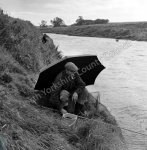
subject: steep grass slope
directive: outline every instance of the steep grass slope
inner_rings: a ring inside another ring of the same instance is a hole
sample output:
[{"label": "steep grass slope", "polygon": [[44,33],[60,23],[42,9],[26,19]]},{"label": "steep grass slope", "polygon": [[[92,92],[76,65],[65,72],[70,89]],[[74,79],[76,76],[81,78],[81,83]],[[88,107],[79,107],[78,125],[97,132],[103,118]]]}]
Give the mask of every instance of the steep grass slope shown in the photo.
[{"label": "steep grass slope", "polygon": [[[89,120],[80,119],[75,128],[68,128],[61,119],[59,113],[55,112],[37,105],[35,101],[32,98],[35,94],[33,89],[37,78],[40,71],[49,64],[54,61],[61,58],[61,53],[57,51],[57,49],[50,38],[47,43],[43,44],[41,40],[42,36],[41,32],[37,28],[33,26],[30,22],[12,18],[2,13],[0,15],[0,150],[88,150],[105,149],[109,150],[113,149],[113,141],[111,146],[109,145],[110,141],[116,140],[112,137],[119,139],[120,137],[118,133],[116,137],[114,128],[111,124],[110,127],[99,119],[96,120],[101,122],[98,127],[93,121]],[[92,134],[98,132],[95,136]],[[101,126],[101,128],[96,128]],[[112,132],[108,135],[106,134]]]},{"label": "steep grass slope", "polygon": [[38,74],[43,67],[60,58],[61,58],[60,52],[58,52],[52,40],[48,38],[48,42],[43,45],[41,40],[42,36],[41,32],[33,26],[30,22],[12,18],[4,14],[0,14],[0,150],[35,150],[56,149],[62,145],[64,145],[64,149],[69,150],[71,146],[64,144],[68,142],[58,131],[57,126],[53,125],[56,120],[53,112],[46,112],[46,110],[42,109],[32,101],[30,100],[33,95],[33,90]]}]

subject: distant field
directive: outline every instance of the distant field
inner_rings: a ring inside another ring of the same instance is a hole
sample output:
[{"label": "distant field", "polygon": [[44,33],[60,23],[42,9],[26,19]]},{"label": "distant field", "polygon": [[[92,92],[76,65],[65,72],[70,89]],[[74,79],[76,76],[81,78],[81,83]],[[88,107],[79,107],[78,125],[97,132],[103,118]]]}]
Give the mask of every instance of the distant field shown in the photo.
[{"label": "distant field", "polygon": [[44,33],[49,33],[64,34],[74,36],[80,36],[95,37],[112,38],[125,39],[141,41],[147,41],[147,22],[124,22],[118,23],[120,22],[114,22],[116,23],[100,24],[92,25],[74,26],[61,27],[45,28],[39,29]]}]

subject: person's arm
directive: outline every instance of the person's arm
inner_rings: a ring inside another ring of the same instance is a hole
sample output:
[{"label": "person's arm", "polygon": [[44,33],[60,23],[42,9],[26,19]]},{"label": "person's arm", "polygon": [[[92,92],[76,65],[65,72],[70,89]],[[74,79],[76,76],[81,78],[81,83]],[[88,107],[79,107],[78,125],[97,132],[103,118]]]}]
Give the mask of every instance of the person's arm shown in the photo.
[{"label": "person's arm", "polygon": [[83,81],[79,75],[77,75],[75,81],[77,88],[75,91],[78,95],[82,93],[86,85],[84,81]]},{"label": "person's arm", "polygon": [[60,84],[60,80],[62,77],[62,71],[56,78],[53,84],[54,86],[52,89],[51,95],[50,98],[51,101],[54,105],[59,111],[62,109],[62,106],[60,102],[60,93],[62,89],[62,85]]}]

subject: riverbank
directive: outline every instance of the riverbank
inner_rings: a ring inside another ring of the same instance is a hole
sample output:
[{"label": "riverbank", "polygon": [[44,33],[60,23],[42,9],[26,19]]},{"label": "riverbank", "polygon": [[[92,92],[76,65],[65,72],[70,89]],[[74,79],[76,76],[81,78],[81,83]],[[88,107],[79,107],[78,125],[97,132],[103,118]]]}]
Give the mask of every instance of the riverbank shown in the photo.
[{"label": "riverbank", "polygon": [[[0,14],[0,84],[0,149],[3,150],[11,149],[12,150],[20,149],[35,150],[46,150],[50,149],[55,150],[60,149],[69,150],[96,149],[100,147],[106,148],[114,146],[109,144],[110,140],[116,140],[112,137],[117,137],[116,143],[120,142],[121,138],[119,134],[115,135],[116,133],[111,129],[121,129],[116,127],[111,124],[103,123],[105,118],[101,119],[97,119],[98,123],[90,120],[84,119],[78,119],[79,122],[73,130],[69,128],[61,121],[61,117],[58,113],[44,107],[39,106],[36,102],[31,98],[37,95],[34,91],[34,86],[41,70],[46,67],[51,63],[57,60],[61,59],[61,54],[58,50],[57,52],[57,48],[54,44],[52,39],[48,38],[48,40],[44,45],[42,42],[42,35],[40,31],[28,21],[24,21],[19,19],[15,19],[5,14]],[[41,92],[42,96],[40,97],[43,99],[45,95]],[[107,134],[108,129],[110,133],[112,134]],[[98,125],[102,127],[101,128],[97,128]],[[97,132],[97,136],[93,134]],[[104,133],[107,137],[103,137]]]},{"label": "riverbank", "polygon": [[113,23],[94,25],[74,26],[63,27],[45,28],[40,29],[42,33],[48,33],[63,34],[71,36],[79,36],[94,37],[109,38],[120,39],[124,39],[140,41],[147,41],[147,22],[130,22],[128,23]]}]

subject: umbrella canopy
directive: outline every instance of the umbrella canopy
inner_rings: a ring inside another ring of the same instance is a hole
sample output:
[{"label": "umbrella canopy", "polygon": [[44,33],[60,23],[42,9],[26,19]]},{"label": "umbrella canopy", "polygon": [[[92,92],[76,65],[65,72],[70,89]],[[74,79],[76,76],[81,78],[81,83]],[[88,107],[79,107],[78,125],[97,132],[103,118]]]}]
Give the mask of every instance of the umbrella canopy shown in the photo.
[{"label": "umbrella canopy", "polygon": [[96,55],[81,55],[79,56],[67,56],[52,64],[48,66],[48,68],[40,73],[38,80],[35,87],[35,90],[43,90],[44,88],[48,88],[52,86],[52,84],[54,81],[57,75],[63,70],[64,70],[64,67],[67,62],[72,62],[79,68],[78,72],[83,81],[87,84],[85,85],[90,85],[94,84],[95,80],[98,75],[105,67],[101,64]]}]

